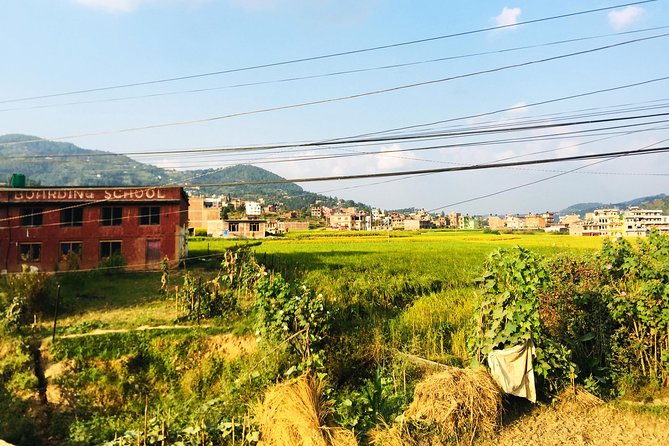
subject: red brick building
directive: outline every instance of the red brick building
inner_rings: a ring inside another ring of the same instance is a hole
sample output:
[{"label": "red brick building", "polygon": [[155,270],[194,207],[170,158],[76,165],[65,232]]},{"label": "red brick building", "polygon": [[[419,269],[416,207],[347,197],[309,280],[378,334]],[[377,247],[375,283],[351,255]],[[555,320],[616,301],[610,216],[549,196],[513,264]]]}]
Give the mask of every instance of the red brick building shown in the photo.
[{"label": "red brick building", "polygon": [[0,188],[0,269],[12,272],[21,271],[23,265],[34,266],[43,272],[75,267],[86,269],[98,267],[102,261],[114,255],[122,255],[129,269],[145,269],[156,268],[164,257],[168,258],[173,267],[186,253],[188,198],[181,187],[107,187],[77,188]]}]

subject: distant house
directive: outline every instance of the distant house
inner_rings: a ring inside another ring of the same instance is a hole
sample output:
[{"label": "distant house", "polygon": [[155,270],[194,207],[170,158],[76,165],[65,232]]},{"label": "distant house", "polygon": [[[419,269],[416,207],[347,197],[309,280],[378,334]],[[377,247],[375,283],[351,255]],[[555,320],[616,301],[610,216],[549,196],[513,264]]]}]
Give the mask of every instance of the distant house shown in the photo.
[{"label": "distant house", "polygon": [[209,236],[220,236],[222,232],[221,210],[222,202],[220,198],[189,197],[190,206],[188,212],[188,225],[189,233],[193,234],[196,229],[206,229]]},{"label": "distant house", "polygon": [[481,218],[477,216],[472,216],[466,215],[459,217],[459,229],[479,229],[481,226]]},{"label": "distant house", "polygon": [[260,216],[262,213],[262,208],[259,202],[247,201],[245,204],[245,214],[250,217],[255,216]]},{"label": "distant house", "polygon": [[264,238],[267,227],[267,220],[247,219],[238,219],[236,220],[227,220],[223,221],[223,238]]},{"label": "distant house", "polygon": [[461,214],[457,212],[452,212],[448,214],[449,227],[452,228],[459,228],[460,224]]},{"label": "distant house", "polygon": [[311,217],[318,218],[322,218],[323,216],[323,209],[319,206],[313,206],[312,208],[311,206],[310,213]]},{"label": "distant house", "polygon": [[434,224],[430,221],[417,219],[405,219],[403,223],[404,223],[404,230],[415,230],[430,229],[434,228]]}]

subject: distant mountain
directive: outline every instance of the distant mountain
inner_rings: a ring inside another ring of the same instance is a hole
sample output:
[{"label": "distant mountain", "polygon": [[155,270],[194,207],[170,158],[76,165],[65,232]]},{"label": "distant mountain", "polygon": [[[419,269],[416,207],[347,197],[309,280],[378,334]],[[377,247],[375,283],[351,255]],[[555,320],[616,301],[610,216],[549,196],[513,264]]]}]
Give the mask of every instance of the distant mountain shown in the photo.
[{"label": "distant mountain", "polygon": [[572,205],[558,213],[561,215],[572,214],[579,214],[582,218],[587,212],[591,212],[597,209],[610,208],[625,209],[631,206],[636,206],[643,207],[647,209],[660,209],[669,214],[669,197],[665,194],[659,194],[657,195],[642,197],[624,202],[616,203],[580,203]]},{"label": "distant mountain", "polygon": [[338,205],[344,206],[369,207],[363,204],[307,192],[295,183],[284,183],[264,185],[201,187],[196,185],[206,183],[224,183],[244,181],[270,181],[284,178],[264,169],[249,165],[240,165],[217,169],[179,171],[161,168],[136,161],[126,156],[108,152],[84,149],[69,143],[51,141],[28,135],[12,134],[0,136],[0,183],[7,181],[13,172],[27,175],[27,186],[140,186],[166,184],[184,184],[191,195],[225,195],[235,198],[250,200],[264,199],[266,203],[282,204],[286,209],[304,209],[318,201],[323,205],[332,207]]}]

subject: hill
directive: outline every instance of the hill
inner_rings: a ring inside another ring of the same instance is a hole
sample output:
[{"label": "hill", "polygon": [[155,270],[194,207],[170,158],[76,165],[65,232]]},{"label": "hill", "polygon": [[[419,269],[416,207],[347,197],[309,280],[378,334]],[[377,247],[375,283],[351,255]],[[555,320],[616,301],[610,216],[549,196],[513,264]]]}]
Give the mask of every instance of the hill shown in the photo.
[{"label": "hill", "polygon": [[0,136],[0,155],[3,159],[0,169],[0,182],[6,181],[14,172],[26,174],[28,186],[142,186],[168,184],[186,184],[190,195],[225,195],[240,199],[255,200],[262,199],[266,202],[280,204],[289,209],[305,209],[317,201],[327,206],[353,206],[367,208],[364,204],[316,194],[303,190],[299,185],[292,183],[214,187],[198,187],[197,184],[279,180],[284,178],[264,169],[249,165],[232,166],[221,169],[211,169],[180,171],[162,168],[139,162],[127,156],[103,151],[84,149],[70,143],[51,141],[28,135],[12,134]]},{"label": "hill", "polygon": [[579,214],[582,218],[587,212],[591,212],[597,209],[610,208],[625,209],[631,206],[636,206],[643,207],[647,209],[660,209],[664,211],[664,213],[669,213],[669,197],[665,194],[657,194],[659,195],[646,196],[623,202],[615,203],[603,203],[599,202],[589,203],[580,203],[572,205],[564,209],[559,212],[560,215],[573,214]]}]

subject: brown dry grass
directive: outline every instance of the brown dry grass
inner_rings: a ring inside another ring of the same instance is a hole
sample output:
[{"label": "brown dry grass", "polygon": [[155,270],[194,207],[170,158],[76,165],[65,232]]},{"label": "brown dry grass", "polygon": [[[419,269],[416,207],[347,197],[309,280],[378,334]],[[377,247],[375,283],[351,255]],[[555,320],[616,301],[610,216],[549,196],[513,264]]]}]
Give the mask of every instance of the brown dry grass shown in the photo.
[{"label": "brown dry grass", "polygon": [[210,336],[206,341],[206,348],[207,356],[216,355],[220,355],[224,357],[228,360],[234,360],[243,355],[255,352],[257,349],[257,344],[254,336],[237,336],[229,334],[228,334]]},{"label": "brown dry grass", "polygon": [[644,446],[656,446],[669,444],[669,419],[665,416],[639,412],[611,403],[597,403],[593,405],[594,400],[587,401],[577,398],[566,398],[552,406],[538,406],[529,414],[516,420],[508,426],[504,427],[495,439],[480,439],[476,444],[480,446],[513,446],[518,445],[549,446],[567,445],[582,446],[621,446],[625,445]]},{"label": "brown dry grass", "polygon": [[440,445],[449,439],[459,440],[465,434],[469,442],[478,434],[492,435],[498,427],[501,419],[501,392],[489,373],[484,369],[475,370],[446,367],[443,371],[430,375],[416,386],[413,401],[404,414],[404,421],[391,426],[380,427],[369,433],[371,444],[382,446],[409,446]]},{"label": "brown dry grass", "polygon": [[407,410],[405,416],[418,421],[435,425],[442,435],[458,437],[466,432],[474,435],[479,433],[492,434],[498,426],[501,418],[501,392],[489,373],[484,369],[462,369],[449,366],[445,371],[437,373],[428,377],[416,386],[413,402]]},{"label": "brown dry grass", "polygon": [[260,428],[261,438],[259,445],[266,446],[356,446],[357,442],[352,432],[332,425],[330,421],[332,408],[323,398],[324,382],[311,377],[304,376],[278,385],[267,392],[263,401],[255,407],[255,416]]}]

